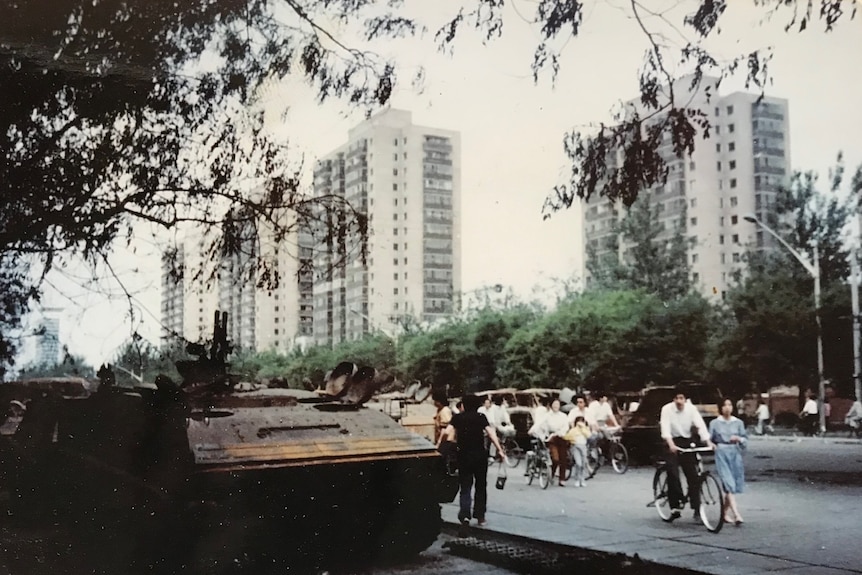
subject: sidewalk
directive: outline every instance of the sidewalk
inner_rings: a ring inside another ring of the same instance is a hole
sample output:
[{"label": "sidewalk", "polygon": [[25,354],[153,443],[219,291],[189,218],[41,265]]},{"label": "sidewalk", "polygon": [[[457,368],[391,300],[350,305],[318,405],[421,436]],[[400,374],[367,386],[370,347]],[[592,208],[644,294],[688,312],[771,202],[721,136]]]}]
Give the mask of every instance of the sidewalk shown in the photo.
[{"label": "sidewalk", "polygon": [[[522,464],[509,472],[509,478],[504,491],[494,489],[495,468],[489,469],[489,508],[487,529],[578,547],[633,555],[662,564],[683,567],[717,575],[752,575],[766,572],[776,575],[845,575],[862,573],[862,564],[859,560],[859,519],[862,515],[862,486],[818,486],[799,482],[756,480],[747,484],[747,492],[738,497],[746,522],[742,527],[728,525],[718,534],[710,533],[687,512],[673,524],[664,523],[650,506],[653,468],[636,468],[623,475],[604,469],[583,488],[551,486],[546,490],[524,484]],[[457,522],[457,500],[443,506],[443,520]]]},{"label": "sidewalk", "polygon": [[754,440],[796,442],[809,441],[813,441],[825,443],[848,444],[862,445],[862,438],[851,437],[847,431],[828,431],[822,436],[806,436],[797,430],[786,428],[776,428],[774,433],[763,435],[755,435],[749,427],[749,437]]}]

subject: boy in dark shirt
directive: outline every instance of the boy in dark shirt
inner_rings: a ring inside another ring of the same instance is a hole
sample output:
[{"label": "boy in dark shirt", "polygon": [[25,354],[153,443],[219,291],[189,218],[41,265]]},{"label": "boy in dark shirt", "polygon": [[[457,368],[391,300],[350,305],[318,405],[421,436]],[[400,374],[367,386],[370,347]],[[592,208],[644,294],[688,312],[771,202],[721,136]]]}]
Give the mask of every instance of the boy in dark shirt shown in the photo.
[{"label": "boy in dark shirt", "polygon": [[[494,427],[490,425],[485,415],[477,412],[482,400],[477,396],[470,395],[463,398],[464,410],[453,416],[447,431],[455,430],[458,449],[458,456],[460,487],[460,509],[458,517],[463,526],[468,524],[471,517],[476,518],[480,527],[486,524],[485,515],[487,503],[487,482],[488,454],[485,448],[484,438],[485,432],[502,457],[506,456],[498,439]],[[475,504],[472,500],[471,492],[475,481]]]}]

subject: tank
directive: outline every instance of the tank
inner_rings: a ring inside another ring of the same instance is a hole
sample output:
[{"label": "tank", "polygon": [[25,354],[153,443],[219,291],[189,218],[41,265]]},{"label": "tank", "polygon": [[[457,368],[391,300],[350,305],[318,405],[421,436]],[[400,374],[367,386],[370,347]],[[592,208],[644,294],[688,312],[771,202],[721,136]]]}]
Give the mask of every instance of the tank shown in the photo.
[{"label": "tank", "polygon": [[218,314],[210,353],[198,344],[188,347],[199,359],[176,362],[182,381],[178,384],[160,375],[154,385],[131,388],[117,387],[107,366],[100,370],[101,386],[85,398],[43,397],[31,401],[14,437],[19,465],[15,474],[13,499],[20,514],[53,514],[71,518],[82,533],[94,534],[114,554],[147,567],[164,566],[167,573],[205,559],[207,572],[216,572],[240,560],[311,569],[358,565],[412,556],[427,548],[437,538],[441,526],[440,503],[454,499],[457,488],[431,442],[410,432],[387,415],[363,405],[374,393],[375,369],[343,363],[333,368],[322,390],[273,389],[239,381],[227,371],[226,314]]}]

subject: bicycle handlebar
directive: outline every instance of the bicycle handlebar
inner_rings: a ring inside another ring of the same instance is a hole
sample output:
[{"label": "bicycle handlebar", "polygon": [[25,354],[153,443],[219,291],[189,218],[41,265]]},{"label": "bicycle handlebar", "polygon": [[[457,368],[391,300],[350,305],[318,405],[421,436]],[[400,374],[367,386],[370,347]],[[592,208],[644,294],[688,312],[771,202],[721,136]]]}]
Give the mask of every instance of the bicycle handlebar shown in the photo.
[{"label": "bicycle handlebar", "polygon": [[710,452],[714,452],[713,448],[707,447],[684,448],[678,447],[677,450],[682,453]]}]

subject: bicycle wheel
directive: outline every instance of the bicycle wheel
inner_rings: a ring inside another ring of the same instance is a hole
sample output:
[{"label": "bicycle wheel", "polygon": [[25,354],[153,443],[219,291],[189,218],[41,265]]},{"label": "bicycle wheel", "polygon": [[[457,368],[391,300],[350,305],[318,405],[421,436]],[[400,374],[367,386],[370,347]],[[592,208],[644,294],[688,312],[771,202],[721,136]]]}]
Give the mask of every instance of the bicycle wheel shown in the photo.
[{"label": "bicycle wheel", "polygon": [[534,456],[528,454],[526,462],[525,479],[527,485],[531,485],[536,474],[536,468]]},{"label": "bicycle wheel", "polygon": [[718,533],[724,525],[724,492],[719,482],[714,476],[707,472],[702,476],[700,488],[701,502],[699,511],[701,520],[706,528],[711,532]]},{"label": "bicycle wheel", "polygon": [[614,471],[619,474],[623,474],[627,471],[629,464],[629,459],[627,449],[620,443],[616,442],[611,445],[609,457]]},{"label": "bicycle wheel", "polygon": [[658,514],[663,521],[667,522],[671,522],[671,509],[669,501],[667,484],[668,478],[667,470],[661,467],[656,470],[653,481],[654,504]]},{"label": "bicycle wheel", "polygon": [[517,467],[524,456],[524,451],[513,438],[507,438],[505,441],[503,446],[505,450],[507,458],[506,461],[508,466],[511,468]]},{"label": "bicycle wheel", "polygon": [[539,484],[542,489],[547,489],[550,484],[551,480],[551,465],[549,461],[545,460],[541,462],[539,470]]},{"label": "bicycle wheel", "polygon": [[585,465],[585,471],[586,479],[590,479],[594,477],[601,465],[601,455],[598,446],[588,446],[587,451],[587,455]]}]

